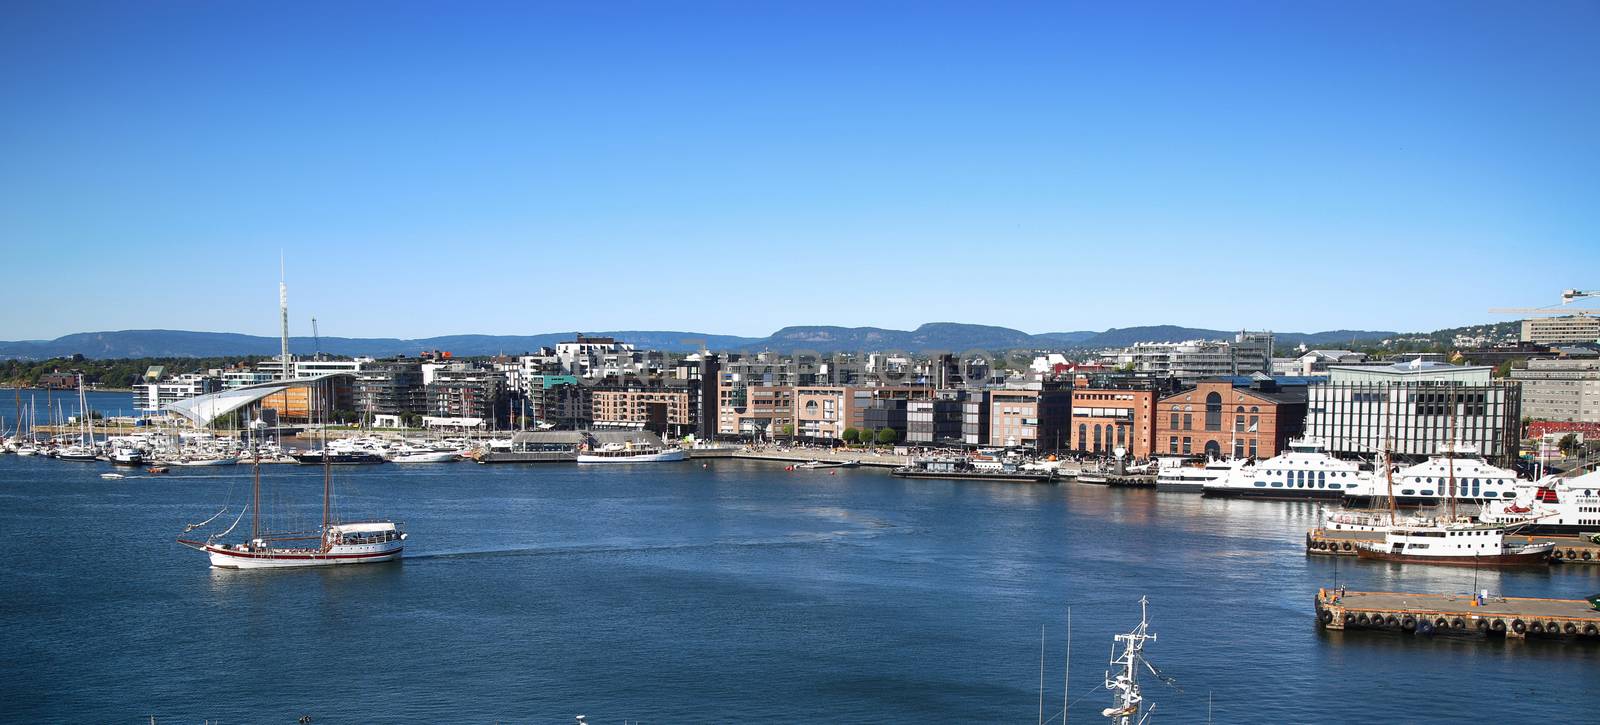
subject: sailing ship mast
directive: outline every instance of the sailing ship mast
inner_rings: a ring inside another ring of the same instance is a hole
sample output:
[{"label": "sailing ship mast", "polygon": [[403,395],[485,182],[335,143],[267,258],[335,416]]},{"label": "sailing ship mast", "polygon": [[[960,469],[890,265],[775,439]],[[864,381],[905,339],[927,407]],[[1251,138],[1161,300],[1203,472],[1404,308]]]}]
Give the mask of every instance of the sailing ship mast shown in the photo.
[{"label": "sailing ship mast", "polygon": [[1148,632],[1148,620],[1147,613],[1148,597],[1140,597],[1141,621],[1130,633],[1114,635],[1113,650],[1118,642],[1124,645],[1123,653],[1111,660],[1110,664],[1119,669],[1114,677],[1111,671],[1106,672],[1104,687],[1114,695],[1114,706],[1102,710],[1102,715],[1108,718],[1113,725],[1141,725],[1149,719],[1149,711],[1141,715],[1142,693],[1137,678],[1140,668],[1151,667],[1143,658],[1143,648],[1146,641],[1157,639],[1156,635]]},{"label": "sailing ship mast", "polygon": [[1449,521],[1455,522],[1457,517],[1456,496],[1456,480],[1454,474],[1453,460],[1458,450],[1455,431],[1457,400],[1456,392],[1453,388],[1450,395],[1450,412],[1449,427],[1450,447],[1447,459],[1448,486],[1447,493],[1448,497],[1447,508]]}]

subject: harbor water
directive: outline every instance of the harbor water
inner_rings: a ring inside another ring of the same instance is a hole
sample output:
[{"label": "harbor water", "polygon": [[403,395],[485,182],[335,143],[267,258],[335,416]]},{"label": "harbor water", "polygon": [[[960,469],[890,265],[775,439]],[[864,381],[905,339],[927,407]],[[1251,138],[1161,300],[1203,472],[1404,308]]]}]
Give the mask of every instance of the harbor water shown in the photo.
[{"label": "harbor water", "polygon": [[[1144,679],[1159,722],[1214,722],[1428,722],[1593,721],[1600,708],[1600,645],[1565,642],[1477,640],[1318,630],[1311,605],[1316,589],[1338,581],[1352,589],[1467,592],[1475,587],[1517,596],[1579,597],[1600,591],[1600,567],[1507,572],[1381,564],[1303,555],[1303,533],[1316,520],[1316,505],[1234,501],[1090,486],[895,479],[878,470],[786,471],[782,466],[726,460],[633,466],[435,464],[337,469],[338,509],[352,516],[382,514],[403,521],[411,536],[403,562],[325,570],[242,572],[209,569],[203,556],[173,543],[183,527],[226,509],[226,526],[250,485],[248,466],[102,480],[107,465],[4,455],[0,464],[0,697],[7,721],[92,722],[287,722],[307,713],[318,722],[569,722],[580,712],[592,722],[1021,722],[1039,713],[1040,626],[1045,627],[1045,716],[1060,720],[1068,606],[1072,607],[1071,720],[1092,723],[1110,698],[1100,687],[1112,636],[1138,622],[1138,597],[1149,595],[1153,641],[1145,653],[1179,688]],[[284,523],[320,516],[320,471],[302,466],[265,466],[263,496]]]}]

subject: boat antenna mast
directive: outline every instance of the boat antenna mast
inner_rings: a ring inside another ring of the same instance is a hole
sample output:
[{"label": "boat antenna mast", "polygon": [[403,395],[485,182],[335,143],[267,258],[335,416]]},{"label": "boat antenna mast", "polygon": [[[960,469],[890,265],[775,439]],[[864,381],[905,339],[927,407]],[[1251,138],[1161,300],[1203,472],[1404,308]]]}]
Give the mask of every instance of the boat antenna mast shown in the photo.
[{"label": "boat antenna mast", "polygon": [[1108,718],[1112,725],[1141,725],[1148,721],[1150,713],[1147,711],[1141,715],[1142,693],[1137,677],[1140,670],[1148,666],[1155,671],[1143,658],[1143,648],[1146,641],[1157,639],[1157,635],[1148,632],[1148,618],[1147,614],[1148,596],[1139,599],[1141,610],[1141,621],[1131,632],[1114,636],[1113,653],[1117,642],[1123,645],[1122,654],[1114,657],[1109,663],[1115,670],[1106,671],[1104,687],[1113,694],[1113,706],[1102,711],[1102,715]]}]

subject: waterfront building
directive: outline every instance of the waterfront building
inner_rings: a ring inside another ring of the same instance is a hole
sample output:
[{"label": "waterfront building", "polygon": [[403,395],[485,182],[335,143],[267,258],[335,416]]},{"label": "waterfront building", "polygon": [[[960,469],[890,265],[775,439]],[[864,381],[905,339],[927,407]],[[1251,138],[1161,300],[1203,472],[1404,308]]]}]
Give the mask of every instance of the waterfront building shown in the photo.
[{"label": "waterfront building", "polygon": [[948,445],[961,443],[963,438],[963,412],[966,396],[963,390],[940,390],[932,398],[907,401],[907,427],[905,441],[912,444],[929,445]]},{"label": "waterfront building", "polygon": [[795,435],[800,438],[818,441],[830,441],[842,439],[844,430],[851,427],[860,427],[852,422],[861,419],[856,407],[860,403],[855,396],[857,389],[850,386],[803,386],[796,386],[794,391],[795,411]]},{"label": "waterfront building", "polygon": [[178,401],[222,390],[220,380],[215,377],[198,373],[187,373],[163,380],[141,382],[133,387],[133,408],[141,414],[149,414],[161,411],[164,406]]},{"label": "waterfront building", "polygon": [[1593,343],[1600,342],[1600,316],[1589,314],[1542,318],[1534,318],[1522,320],[1519,341],[1543,345],[1552,345],[1578,343]]},{"label": "waterfront building", "polygon": [[591,419],[593,428],[646,430],[668,437],[680,437],[696,431],[696,422],[692,416],[692,402],[695,397],[687,384],[674,380],[675,385],[653,385],[631,384],[594,386],[590,393],[592,410]]},{"label": "waterfront building", "polygon": [[1307,387],[1300,385],[1283,385],[1269,376],[1257,375],[1241,385],[1239,380],[1227,379],[1201,381],[1191,388],[1164,396],[1157,402],[1156,438],[1160,455],[1203,455],[1209,458],[1271,458],[1286,450],[1290,440],[1303,435],[1307,406]]},{"label": "waterfront building", "polygon": [[1326,376],[1331,365],[1348,365],[1364,363],[1367,359],[1367,354],[1353,351],[1332,349],[1308,350],[1294,358],[1272,358],[1271,376]]},{"label": "waterfront building", "polygon": [[908,413],[908,405],[911,401],[906,398],[874,398],[863,412],[863,424],[860,429],[875,435],[884,430],[893,430],[895,434],[895,442],[905,441],[907,435]]},{"label": "waterfront building", "polygon": [[394,416],[421,415],[429,410],[426,391],[423,382],[421,359],[398,358],[390,360],[368,362],[355,374],[354,389],[355,409],[364,415],[373,416]]},{"label": "waterfront building", "polygon": [[992,446],[1032,448],[1039,450],[1059,450],[1065,448],[1067,441],[1066,428],[1071,416],[1071,388],[1064,383],[1046,382],[1035,388],[1011,389],[994,389],[989,391],[988,435],[985,444]]},{"label": "waterfront building", "polygon": [[434,369],[432,382],[425,385],[425,397],[428,416],[435,418],[480,420],[490,425],[497,425],[507,419],[509,411],[503,377],[498,371],[479,367],[468,363],[456,362]]},{"label": "waterfront building", "polygon": [[1118,447],[1125,448],[1128,455],[1138,459],[1149,458],[1155,451],[1155,399],[1158,392],[1149,381],[1131,380],[1124,382],[1099,382],[1100,387],[1073,388],[1071,396],[1071,422],[1068,428],[1068,449],[1087,453],[1110,454]]},{"label": "waterfront building", "polygon": [[1311,383],[1308,392],[1306,433],[1325,442],[1329,451],[1339,455],[1373,457],[1389,447],[1397,455],[1414,458],[1438,455],[1452,441],[1475,446],[1487,457],[1506,463],[1518,454],[1522,394],[1517,380],[1492,380],[1489,366],[1458,366],[1434,362],[1415,361],[1380,366],[1332,366],[1328,380]]},{"label": "waterfront building", "polygon": [[974,447],[987,445],[990,425],[990,390],[967,390],[962,400],[962,419],[961,440],[964,445]]},{"label": "waterfront building", "polygon": [[1511,369],[1510,376],[1522,385],[1522,414],[1534,420],[1550,421],[1600,423],[1600,360],[1588,359],[1529,359],[1526,368]]}]

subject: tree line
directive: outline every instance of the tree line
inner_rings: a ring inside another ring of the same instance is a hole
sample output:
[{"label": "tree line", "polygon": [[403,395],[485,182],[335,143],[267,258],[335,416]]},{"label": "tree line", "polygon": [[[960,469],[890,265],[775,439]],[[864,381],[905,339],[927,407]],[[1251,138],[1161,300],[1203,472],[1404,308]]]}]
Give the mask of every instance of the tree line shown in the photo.
[{"label": "tree line", "polygon": [[163,366],[167,375],[204,372],[241,363],[253,364],[270,358],[263,356],[193,358],[189,357],[174,357],[111,359],[91,359],[79,356],[39,360],[0,360],[0,384],[13,387],[36,387],[43,377],[52,373],[83,374],[86,385],[102,388],[127,388],[139,382],[151,366]]}]

